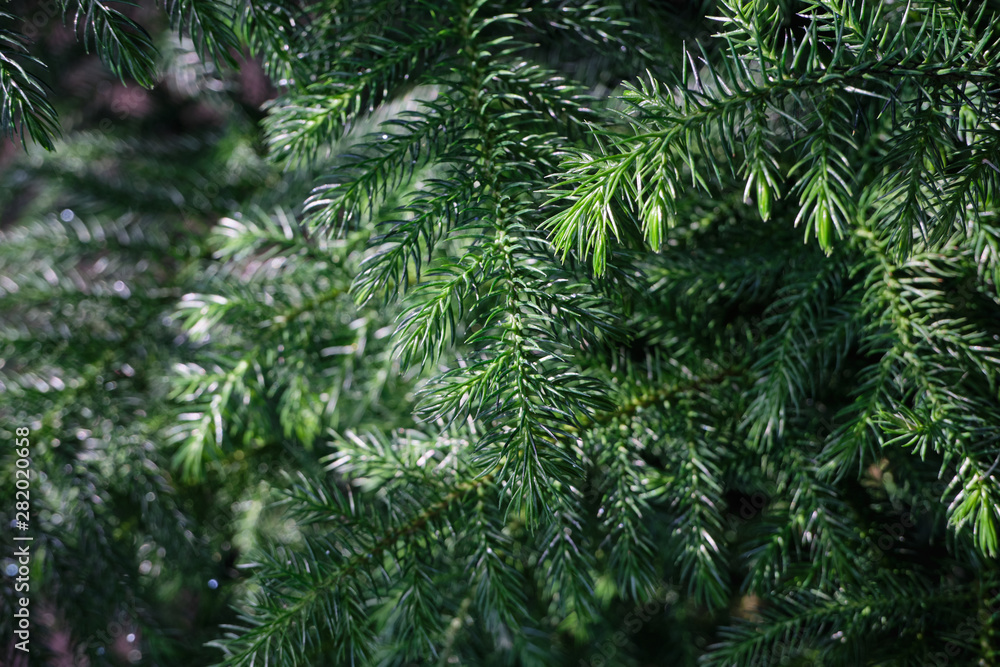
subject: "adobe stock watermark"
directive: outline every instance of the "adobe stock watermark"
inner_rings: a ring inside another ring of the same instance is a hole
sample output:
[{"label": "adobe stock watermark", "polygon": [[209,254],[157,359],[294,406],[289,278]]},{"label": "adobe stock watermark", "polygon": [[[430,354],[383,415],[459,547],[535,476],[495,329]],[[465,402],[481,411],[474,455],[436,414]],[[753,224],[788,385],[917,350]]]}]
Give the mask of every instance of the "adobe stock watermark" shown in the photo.
[{"label": "adobe stock watermark", "polygon": [[[975,651],[985,632],[987,632],[993,618],[1000,614],[1000,587],[992,587],[987,594],[987,602],[979,607],[974,613],[968,616],[939,638],[942,642],[947,639],[942,650],[925,653],[921,658],[923,667],[945,667],[971,649]],[[837,632],[831,638],[846,642],[847,638],[843,632]],[[971,664],[969,658],[965,657],[958,664],[966,665]],[[767,665],[780,663],[776,662],[762,662]],[[983,665],[988,663],[979,661],[975,663]]]},{"label": "adobe stock watermark", "polygon": [[[928,667],[944,667],[967,650],[962,644],[969,646],[975,645],[982,634],[989,626],[993,617],[1000,613],[1000,588],[991,588],[988,593],[990,602],[987,606],[983,606],[974,614],[969,616],[956,626],[954,639],[946,643],[943,649],[927,656],[927,660],[924,664]],[[967,665],[967,660],[962,662]]]},{"label": "adobe stock watermark", "polygon": [[599,654],[579,661],[579,667],[604,667],[617,664],[615,660],[619,650],[625,648],[631,638],[655,617],[663,612],[677,600],[679,596],[666,582],[661,581],[651,600],[647,602],[638,604],[622,618],[622,629],[617,631],[610,637],[596,647]]},{"label": "adobe stock watermark", "polygon": [[36,4],[36,10],[28,17],[24,21],[21,27],[21,33],[30,40],[33,40],[39,36],[41,30],[51,21],[58,16],[61,16],[63,12],[61,3],[57,0],[42,0]]},{"label": "adobe stock watermark", "polygon": [[[118,647],[123,656],[131,663],[138,663],[142,658],[142,651],[137,641],[139,612],[135,605],[130,603],[127,607],[120,609],[107,624],[104,629],[96,632],[84,638],[76,643],[77,659],[82,658],[90,647],[99,656],[105,655]],[[119,645],[124,641],[128,649],[122,649]]]},{"label": "adobe stock watermark", "polygon": [[878,564],[884,557],[886,553],[900,544],[907,529],[911,529],[917,524],[911,512],[905,510],[897,520],[891,523],[887,522],[881,524],[874,537],[870,532],[863,537],[863,544],[869,547],[870,551],[858,555],[858,566],[862,569],[867,569]]},{"label": "adobe stock watermark", "polygon": [[14,644],[15,649],[24,653],[30,653],[31,620],[30,615],[31,542],[34,538],[26,534],[29,529],[31,516],[30,489],[31,485],[30,432],[29,427],[17,427],[15,431],[15,496],[14,501],[15,517],[10,526],[18,531],[13,538],[16,543],[13,553],[13,562],[9,565],[6,573],[14,580],[13,625],[16,640]]}]

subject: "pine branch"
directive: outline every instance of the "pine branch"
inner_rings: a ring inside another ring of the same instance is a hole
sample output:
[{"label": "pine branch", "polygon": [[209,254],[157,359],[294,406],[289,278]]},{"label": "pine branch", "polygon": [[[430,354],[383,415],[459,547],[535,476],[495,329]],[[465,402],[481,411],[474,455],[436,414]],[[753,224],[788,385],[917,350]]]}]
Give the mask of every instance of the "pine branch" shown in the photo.
[{"label": "pine branch", "polygon": [[240,48],[241,44],[234,30],[236,15],[236,9],[229,0],[164,0],[164,7],[170,18],[173,29],[182,34],[186,32],[195,44],[199,56],[220,65],[236,66],[235,54]]},{"label": "pine branch", "polygon": [[[33,74],[26,69],[24,65],[45,67],[42,62],[28,55],[24,35],[4,28],[0,33],[0,102],[0,137],[11,138],[18,136],[26,148],[25,131],[32,140],[48,150],[53,150],[53,140],[59,133],[57,113],[48,100],[43,83]],[[0,21],[15,21],[16,17],[5,12],[0,12]]]},{"label": "pine branch", "polygon": [[99,0],[65,0],[64,8],[67,13],[74,12],[73,26],[81,35],[83,43],[88,52],[93,49],[110,68],[115,77],[123,80],[127,77],[134,79],[141,87],[152,88],[156,82],[155,64],[153,55],[154,49],[150,36],[144,29],[114,7]]}]

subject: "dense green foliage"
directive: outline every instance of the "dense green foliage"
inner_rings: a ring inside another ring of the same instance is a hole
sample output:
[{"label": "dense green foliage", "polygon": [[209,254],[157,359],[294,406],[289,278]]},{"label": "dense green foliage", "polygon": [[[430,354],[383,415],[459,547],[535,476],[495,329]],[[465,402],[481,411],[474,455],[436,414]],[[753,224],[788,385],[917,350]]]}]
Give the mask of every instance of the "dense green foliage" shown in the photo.
[{"label": "dense green foliage", "polygon": [[[242,2],[198,0],[176,11],[197,18],[193,49],[222,65],[233,39],[249,44],[280,91],[260,125],[269,161],[285,169],[261,187],[233,190],[210,236],[188,241],[158,236],[178,214],[155,196],[157,185],[188,182],[179,143],[144,159],[165,165],[140,202],[100,203],[85,227],[32,212],[5,236],[6,309],[28,324],[3,329],[13,416],[77,430],[96,413],[122,428],[101,445],[42,445],[55,499],[84,483],[56,471],[96,460],[113,480],[132,455],[170,468],[121,492],[156,496],[118,537],[87,554],[91,578],[114,546],[126,563],[168,538],[136,532],[171,528],[163,513],[203,523],[210,508],[243,499],[231,526],[210,525],[210,542],[245,537],[247,576],[228,585],[240,615],[212,642],[223,664],[988,665],[1000,656],[1000,485],[1000,36],[990,4],[745,1],[687,10],[645,2]],[[111,407],[89,406],[72,391],[139,355],[137,345],[154,352]],[[3,116],[8,135],[20,126],[44,146],[54,114],[26,91],[18,111]],[[89,240],[133,237],[131,228],[144,233],[90,270]],[[140,51],[105,56],[112,70],[145,82]],[[216,171],[238,153],[230,136],[206,159]],[[97,534],[128,511],[113,507],[94,518]],[[135,252],[157,252],[156,270],[137,273]],[[113,301],[117,280],[130,287],[135,311]],[[65,525],[45,525],[54,542],[67,545]],[[38,239],[57,234],[65,243],[47,252]],[[207,507],[167,500],[203,495]],[[133,215],[165,219],[129,227]],[[35,91],[11,69],[12,86]]]}]

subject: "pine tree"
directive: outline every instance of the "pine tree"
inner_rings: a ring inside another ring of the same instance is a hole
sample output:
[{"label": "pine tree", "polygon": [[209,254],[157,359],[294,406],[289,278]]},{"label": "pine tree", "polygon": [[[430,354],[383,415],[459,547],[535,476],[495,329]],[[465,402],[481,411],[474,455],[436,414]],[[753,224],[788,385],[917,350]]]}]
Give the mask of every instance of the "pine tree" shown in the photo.
[{"label": "pine tree", "polygon": [[298,182],[313,181],[310,195],[237,210],[219,222],[211,242],[217,258],[175,313],[194,347],[172,377],[181,419],[167,428],[179,472],[194,481],[235,461],[279,454],[293,460],[277,511],[294,521],[252,560],[238,621],[216,643],[225,665],[375,664],[986,665],[996,660],[998,611],[1000,272],[996,219],[1000,165],[997,9],[989,4],[731,1],[680,17],[676,8],[638,2],[317,2],[304,6],[255,1],[242,4],[232,22],[282,91],[263,120],[270,156]]}]

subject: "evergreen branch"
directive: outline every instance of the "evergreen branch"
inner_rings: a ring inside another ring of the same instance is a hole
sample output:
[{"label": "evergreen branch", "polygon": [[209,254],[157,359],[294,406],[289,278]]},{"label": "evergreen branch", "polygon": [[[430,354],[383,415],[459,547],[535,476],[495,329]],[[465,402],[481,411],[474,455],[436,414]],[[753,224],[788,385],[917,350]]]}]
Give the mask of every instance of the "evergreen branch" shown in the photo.
[{"label": "evergreen branch", "polygon": [[452,36],[448,30],[432,31],[417,25],[405,45],[387,41],[371,48],[376,59],[349,58],[339,64],[345,71],[325,75],[325,79],[306,85],[301,92],[289,94],[270,105],[271,111],[264,123],[270,149],[277,158],[291,165],[315,162],[324,156],[324,148],[330,138],[338,139],[347,127],[350,120],[360,114],[364,109],[382,101],[392,88],[403,85],[405,72],[431,62]]},{"label": "evergreen branch", "polygon": [[171,21],[172,27],[180,33],[186,32],[195,43],[198,55],[204,59],[210,59],[217,64],[236,66],[235,56],[241,45],[234,29],[236,10],[231,0],[164,0],[164,5]]},{"label": "evergreen branch", "polygon": [[649,484],[644,475],[646,466],[633,442],[609,443],[607,438],[598,451],[597,465],[606,470],[598,517],[605,536],[598,548],[609,553],[607,567],[614,577],[616,589],[636,600],[654,588],[656,574],[651,570],[654,548],[649,528],[644,520],[654,513],[649,501],[657,490],[651,488],[647,494],[640,495],[636,491]]},{"label": "evergreen branch", "polygon": [[[52,139],[60,134],[57,113],[48,100],[42,82],[25,68],[24,64],[45,67],[40,61],[27,54],[24,35],[3,28],[0,32],[0,137],[7,138],[18,136],[26,148],[25,131],[30,138],[48,150],[53,150]],[[0,11],[0,21],[14,21],[15,16]]]},{"label": "evergreen branch", "polygon": [[[459,210],[454,205],[469,193],[466,182],[459,186],[441,179],[435,179],[426,183],[420,192],[416,193],[411,201],[396,210],[397,217],[383,222],[389,231],[374,239],[374,252],[365,259],[352,287],[360,303],[367,303],[378,293],[384,291],[386,302],[407,292],[412,284],[418,284],[425,271],[424,264],[434,261],[435,251],[450,235],[456,244],[465,245],[464,241],[482,227],[480,216],[485,212],[474,202],[469,202],[466,208]],[[442,258],[439,262],[447,267],[449,260]]]},{"label": "evergreen branch", "polygon": [[720,462],[724,455],[713,451],[717,444],[716,440],[700,436],[701,429],[696,428],[695,417],[705,423],[705,417],[690,410],[686,430],[691,439],[668,449],[676,463],[668,473],[671,477],[669,486],[660,492],[665,494],[669,488],[671,496],[668,501],[668,510],[673,518],[672,542],[670,551],[681,581],[686,583],[688,592],[692,599],[713,609],[724,607],[729,599],[729,583],[726,579],[725,565],[728,560],[723,534],[722,508],[723,504]]},{"label": "evergreen branch", "polygon": [[910,587],[885,585],[883,589],[873,587],[853,596],[831,596],[812,589],[780,599],[761,624],[746,623],[724,630],[723,641],[714,646],[701,662],[705,666],[738,664],[752,666],[773,664],[774,661],[805,655],[809,649],[828,649],[845,636],[845,641],[861,641],[871,633],[880,633],[892,625],[887,619],[908,619],[908,623],[915,623],[917,619],[926,618],[927,610],[969,598],[969,591],[929,590],[915,582]]},{"label": "evergreen branch", "polygon": [[572,488],[563,490],[549,506],[544,528],[538,534],[538,554],[535,572],[538,586],[547,593],[557,616],[579,627],[591,623],[599,617],[595,593],[591,580],[595,565],[593,550],[586,540],[583,519],[578,510],[579,496]]},{"label": "evergreen branch", "polygon": [[[326,618],[327,631],[338,631],[336,644],[332,648],[333,654],[352,662],[365,653],[366,640],[362,624],[351,623],[351,616],[362,616],[363,598],[358,597],[349,580],[371,567],[376,567],[380,557],[401,540],[411,538],[428,524],[475,491],[494,480],[490,472],[471,482],[458,482],[448,493],[413,516],[407,518],[377,537],[366,547],[333,566],[325,566],[312,574],[307,565],[305,571],[309,576],[307,585],[296,597],[273,609],[264,609],[262,618],[246,615],[242,618],[248,626],[233,629],[241,632],[225,643],[213,643],[227,652],[223,665],[235,667],[254,664],[257,659],[286,658],[289,664],[299,664],[301,649],[287,650],[282,639],[301,624],[303,637],[308,637],[319,645],[317,625],[308,631],[304,622],[319,615]],[[356,513],[347,505],[339,492],[332,490],[325,495],[335,502],[337,511],[346,517]],[[349,606],[349,611],[337,613],[337,602],[330,602],[334,598]]]},{"label": "evergreen branch", "polygon": [[790,177],[800,166],[807,165],[808,169],[799,179],[797,186],[800,192],[800,209],[795,221],[796,227],[802,219],[806,221],[806,236],[812,229],[820,246],[828,255],[832,253],[834,233],[841,237],[845,235],[848,222],[853,219],[852,204],[855,198],[849,173],[849,161],[844,153],[854,150],[854,144],[842,123],[849,110],[843,98],[831,94],[824,96],[818,106],[819,127],[807,135],[801,160],[789,172]]},{"label": "evergreen branch", "polygon": [[[382,131],[368,136],[371,155],[360,154],[340,156],[345,163],[323,179],[325,183],[314,189],[304,208],[309,214],[308,224],[322,232],[347,226],[366,211],[369,218],[373,218],[381,205],[392,193],[411,181],[416,171],[445,152],[447,148],[446,142],[459,123],[454,122],[455,111],[434,102],[421,102],[422,110],[405,112],[398,118],[384,122],[381,126]],[[397,130],[390,134],[386,130]]]},{"label": "evergreen branch", "polygon": [[879,203],[880,227],[885,230],[890,240],[898,250],[897,257],[908,257],[912,251],[915,232],[919,232],[926,245],[931,218],[936,217],[936,203],[943,198],[935,176],[945,172],[945,155],[951,151],[946,135],[947,131],[939,112],[940,101],[936,96],[926,101],[926,107],[915,114],[909,126],[896,134],[887,149],[886,161],[891,171],[881,189],[885,193]]},{"label": "evergreen branch", "polygon": [[[846,49],[835,49],[829,62],[819,56],[820,28],[830,22],[839,39],[850,41],[838,25],[859,17],[833,12],[826,17],[814,15],[809,31],[794,49],[788,39],[779,58],[759,61],[760,71],[752,71],[746,61],[760,54],[741,54],[739,43],[729,43],[731,58],[723,62],[724,72],[706,60],[706,74],[698,75],[693,66],[666,92],[654,80],[628,89],[624,98],[636,111],[625,119],[636,129],[635,135],[605,135],[614,143],[603,154],[575,151],[564,162],[564,187],[553,194],[568,204],[549,219],[553,242],[564,254],[572,249],[593,261],[596,274],[603,273],[611,239],[622,239],[623,231],[615,203],[620,197],[636,209],[646,241],[655,249],[659,247],[666,228],[676,224],[677,200],[682,178],[690,178],[692,185],[709,191],[709,182],[722,183],[728,178],[716,164],[728,165],[730,174],[740,170],[760,173],[769,186],[757,194],[762,203],[773,194],[764,164],[753,156],[770,115],[786,119],[792,127],[807,129],[807,125],[785,111],[786,101],[792,101],[819,119],[819,132],[807,132],[796,149],[799,162],[810,166],[799,186],[802,193],[798,218],[817,234],[821,247],[829,251],[835,229],[842,235],[849,213],[851,178],[845,173],[847,147],[854,144],[845,128],[852,125],[851,97],[874,96],[911,110],[915,105],[898,98],[899,89],[909,83],[934,91],[954,91],[965,85],[990,86],[997,82],[982,67],[997,56],[983,54],[984,62],[959,62],[945,53],[942,60],[912,64],[912,56],[919,48],[881,53],[858,60]],[[936,14],[931,11],[922,27],[930,43],[918,42],[921,48],[929,48],[951,28],[937,24]],[[864,49],[876,39],[873,31],[854,37]],[[700,128],[715,128],[710,139]],[[983,44],[997,37],[985,35]]]},{"label": "evergreen branch", "polygon": [[[118,10],[100,0],[73,0],[76,4],[74,15],[74,29],[82,33],[82,40],[88,52],[93,48],[108,66],[116,77],[123,80],[128,76],[145,88],[152,88],[156,82],[155,62],[153,57],[154,49],[150,36],[144,29]],[[67,13],[71,7],[69,0],[65,0]]]},{"label": "evergreen branch", "polygon": [[[800,280],[795,274],[778,293],[778,298],[771,303],[761,327],[776,327],[775,335],[766,337],[753,368],[758,375],[756,390],[743,422],[749,425],[749,440],[759,447],[779,441],[786,429],[787,421],[794,418],[801,402],[814,395],[824,379],[819,369],[840,367],[853,344],[850,323],[859,319],[856,311],[837,312],[837,301],[846,299],[848,308],[856,306],[849,298],[850,285],[844,285],[848,267],[837,258],[820,264],[819,271],[804,271]],[[832,365],[826,357],[827,345],[817,345],[821,340],[826,343],[831,320],[835,323],[829,345],[834,348]],[[839,325],[841,320],[846,321],[844,332]],[[824,356],[817,359],[810,354],[820,353]]]},{"label": "evergreen branch", "polygon": [[621,403],[613,411],[598,412],[594,417],[584,417],[579,420],[579,426],[568,426],[567,430],[573,433],[581,433],[587,430],[622,420],[627,421],[646,408],[666,403],[675,397],[687,393],[697,393],[712,385],[719,384],[729,379],[743,375],[744,371],[737,368],[725,369],[714,375],[708,377],[693,379],[687,383],[663,386]]},{"label": "evergreen branch", "polygon": [[260,58],[266,73],[275,84],[282,86],[293,84],[301,85],[308,76],[305,72],[307,61],[300,57],[311,36],[308,27],[296,30],[294,26],[309,26],[308,19],[302,8],[290,7],[288,3],[271,0],[245,0],[236,7],[237,14],[234,28],[243,43],[248,44],[251,54]]}]

